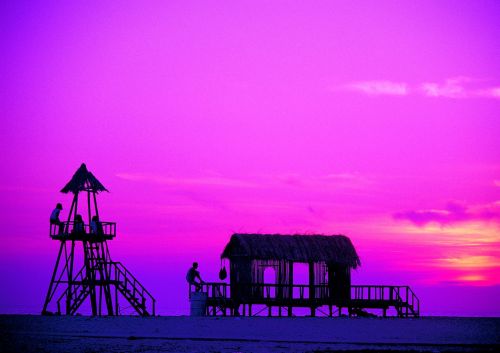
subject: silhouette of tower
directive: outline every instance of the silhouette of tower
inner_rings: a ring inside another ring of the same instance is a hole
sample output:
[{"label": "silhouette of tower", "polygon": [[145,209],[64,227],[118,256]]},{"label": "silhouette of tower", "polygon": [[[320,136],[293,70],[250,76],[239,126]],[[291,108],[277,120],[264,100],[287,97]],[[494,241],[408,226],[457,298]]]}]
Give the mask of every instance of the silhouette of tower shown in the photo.
[{"label": "silhouette of tower", "polygon": [[[60,242],[58,254],[43,308],[42,314],[50,314],[49,307],[56,305],[58,314],[74,315],[83,307],[88,298],[92,315],[116,315],[124,314],[126,309],[132,308],[141,316],[155,315],[155,299],[135,277],[119,262],[112,261],[107,241],[116,238],[116,222],[100,222],[97,201],[97,194],[107,190],[92,173],[87,170],[86,165],[82,164],[61,192],[66,194],[73,193],[73,199],[66,222],[50,225],[50,237]],[[87,211],[88,223],[83,223],[83,217],[78,213],[79,207]],[[83,193],[85,205],[79,204],[79,197]],[[121,304],[128,303],[126,308]]]}]

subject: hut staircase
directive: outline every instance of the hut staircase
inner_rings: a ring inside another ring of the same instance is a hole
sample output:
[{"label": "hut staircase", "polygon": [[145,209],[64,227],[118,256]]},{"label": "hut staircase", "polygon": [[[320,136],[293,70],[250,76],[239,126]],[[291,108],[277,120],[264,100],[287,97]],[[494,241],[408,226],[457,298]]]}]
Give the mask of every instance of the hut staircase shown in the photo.
[{"label": "hut staircase", "polygon": [[398,317],[407,318],[413,317],[416,318],[420,316],[419,309],[419,301],[414,292],[408,287],[404,287],[406,288],[406,292],[405,296],[406,300],[403,299],[400,293],[400,289],[395,287],[395,293],[396,303],[395,307]]}]

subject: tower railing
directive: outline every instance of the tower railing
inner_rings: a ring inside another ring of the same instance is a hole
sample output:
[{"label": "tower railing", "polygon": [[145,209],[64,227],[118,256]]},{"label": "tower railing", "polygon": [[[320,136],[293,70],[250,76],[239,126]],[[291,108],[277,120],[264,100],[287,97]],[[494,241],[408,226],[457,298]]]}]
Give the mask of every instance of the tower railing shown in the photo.
[{"label": "tower railing", "polygon": [[81,223],[80,229],[75,228],[75,224],[79,222],[71,221],[65,221],[58,224],[50,223],[50,237],[56,239],[68,237],[73,236],[102,236],[108,238],[108,239],[116,237],[116,222],[103,222],[99,221],[97,224],[97,232],[94,232],[89,224]]}]

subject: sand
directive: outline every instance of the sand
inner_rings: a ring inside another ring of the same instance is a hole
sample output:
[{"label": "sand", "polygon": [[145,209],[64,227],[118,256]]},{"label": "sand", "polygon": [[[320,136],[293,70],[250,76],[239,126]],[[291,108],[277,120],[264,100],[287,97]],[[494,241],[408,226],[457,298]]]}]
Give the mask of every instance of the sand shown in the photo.
[{"label": "sand", "polygon": [[197,318],[183,316],[146,318],[138,317],[118,317],[106,318],[21,315],[0,315],[0,351],[49,352],[320,352],[347,351],[387,351],[460,352],[482,351],[487,352],[500,351],[500,318],[468,318],[430,317],[415,319],[381,318],[269,318],[263,317],[241,318],[215,318],[211,317]]}]

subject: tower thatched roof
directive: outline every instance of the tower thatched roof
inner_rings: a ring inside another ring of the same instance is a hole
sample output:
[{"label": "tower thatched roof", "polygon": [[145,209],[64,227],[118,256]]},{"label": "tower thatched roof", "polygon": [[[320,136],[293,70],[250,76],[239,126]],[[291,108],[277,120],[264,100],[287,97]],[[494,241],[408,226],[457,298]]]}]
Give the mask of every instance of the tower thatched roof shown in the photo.
[{"label": "tower thatched roof", "polygon": [[86,166],[83,162],[71,179],[61,191],[62,193],[66,193],[71,192],[75,194],[81,191],[89,191],[97,193],[103,191],[108,191],[96,177],[92,173],[88,171]]},{"label": "tower thatched roof", "polygon": [[291,235],[269,234],[234,234],[225,248],[221,256],[223,258],[244,257],[248,257],[252,259],[269,260],[286,260],[296,262],[317,262],[336,263],[355,268],[361,265],[360,260],[352,243],[348,237],[341,235]]}]

